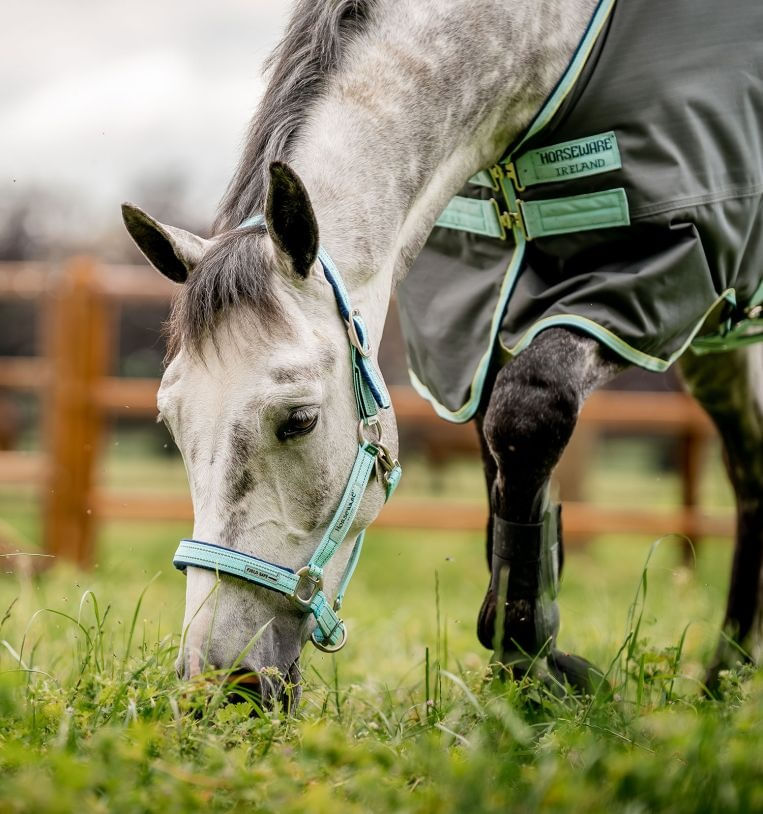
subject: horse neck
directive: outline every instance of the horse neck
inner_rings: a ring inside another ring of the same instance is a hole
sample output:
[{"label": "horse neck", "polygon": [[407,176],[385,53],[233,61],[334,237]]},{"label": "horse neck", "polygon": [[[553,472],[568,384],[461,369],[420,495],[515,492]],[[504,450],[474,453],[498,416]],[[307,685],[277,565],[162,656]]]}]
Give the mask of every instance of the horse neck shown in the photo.
[{"label": "horse neck", "polygon": [[445,205],[472,174],[496,161],[507,145],[527,126],[566,68],[596,4],[596,0],[543,0],[537,3],[483,2],[476,0],[381,0],[376,18],[368,31],[349,45],[340,70],[332,77],[324,94],[315,103],[290,160],[305,182],[317,217],[322,242],[342,271],[354,299],[365,308],[373,344],[378,346],[393,285],[406,274]]}]

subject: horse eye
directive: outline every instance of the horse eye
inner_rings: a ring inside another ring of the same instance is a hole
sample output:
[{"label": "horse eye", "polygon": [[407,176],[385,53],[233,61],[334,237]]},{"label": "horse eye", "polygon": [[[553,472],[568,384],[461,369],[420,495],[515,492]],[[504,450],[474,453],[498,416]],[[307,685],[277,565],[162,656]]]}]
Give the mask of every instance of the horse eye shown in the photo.
[{"label": "horse eye", "polygon": [[292,412],[287,419],[278,429],[276,434],[279,440],[283,441],[289,438],[307,434],[313,430],[317,423],[319,412],[318,408],[300,408]]}]

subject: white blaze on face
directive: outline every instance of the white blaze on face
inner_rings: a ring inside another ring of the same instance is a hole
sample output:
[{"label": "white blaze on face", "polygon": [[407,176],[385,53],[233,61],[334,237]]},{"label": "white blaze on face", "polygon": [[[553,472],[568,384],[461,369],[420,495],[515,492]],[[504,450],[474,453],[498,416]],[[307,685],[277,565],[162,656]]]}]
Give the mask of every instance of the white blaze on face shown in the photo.
[{"label": "white blaze on face", "polygon": [[[194,505],[194,539],[223,545],[296,570],[308,562],[339,504],[357,452],[357,422],[347,340],[326,281],[313,280],[314,296],[300,301],[288,289],[280,293],[289,326],[255,326],[248,311],[232,312],[216,334],[216,347],[208,340],[199,359],[182,350],[168,367],[158,397],[159,408],[183,455]],[[272,665],[285,673],[297,658],[313,623],[281,594],[209,571],[188,568],[183,650],[178,670],[189,677],[206,668],[229,668],[263,625],[269,625],[238,667],[255,671]],[[342,548],[326,569],[326,593],[333,596],[352,547],[354,536],[374,519],[384,501],[383,487],[373,476],[357,517]]]}]

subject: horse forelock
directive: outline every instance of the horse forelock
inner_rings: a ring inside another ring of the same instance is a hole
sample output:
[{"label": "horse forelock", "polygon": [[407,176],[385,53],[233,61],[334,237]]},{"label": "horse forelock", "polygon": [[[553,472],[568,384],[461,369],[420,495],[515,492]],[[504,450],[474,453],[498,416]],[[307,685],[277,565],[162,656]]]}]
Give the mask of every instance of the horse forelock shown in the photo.
[{"label": "horse forelock", "polygon": [[282,309],[275,291],[272,258],[267,248],[267,231],[261,225],[252,228],[233,231],[219,237],[195,269],[174,300],[167,325],[168,341],[168,358],[174,357],[182,346],[192,352],[200,351],[203,340],[213,335],[223,313],[240,305],[249,309],[258,323],[267,327],[282,319]]},{"label": "horse forelock", "polygon": [[214,228],[216,232],[234,228],[252,214],[263,209],[267,191],[268,167],[272,161],[286,159],[300,127],[309,113],[312,104],[319,97],[329,77],[339,65],[348,42],[364,30],[380,0],[299,0],[293,10],[284,36],[265,64],[265,69],[269,76],[268,84],[249,129],[242,157],[222,201]]}]

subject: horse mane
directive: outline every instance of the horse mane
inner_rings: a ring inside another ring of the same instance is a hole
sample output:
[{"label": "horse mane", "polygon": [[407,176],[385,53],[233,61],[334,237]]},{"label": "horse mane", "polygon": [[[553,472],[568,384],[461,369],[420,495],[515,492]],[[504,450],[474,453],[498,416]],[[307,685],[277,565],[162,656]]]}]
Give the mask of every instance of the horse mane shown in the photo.
[{"label": "horse mane", "polygon": [[285,159],[298,131],[308,115],[310,108],[325,87],[328,78],[340,64],[348,42],[364,29],[379,0],[298,0],[292,12],[285,35],[265,63],[265,72],[268,77],[267,86],[249,129],[243,153],[236,171],[221,202],[214,228],[215,232],[233,228],[252,214],[263,210],[267,190],[268,168],[272,161]]},{"label": "horse mane", "polygon": [[193,353],[200,352],[203,340],[212,334],[222,313],[242,304],[251,310],[254,318],[261,324],[271,324],[283,314],[272,283],[273,275],[265,241],[266,230],[264,226],[254,226],[249,228],[223,234],[207,252],[173,299],[169,317],[165,325],[167,340],[167,361],[171,360],[183,346]]},{"label": "horse mane", "polygon": [[265,228],[259,227],[232,231],[248,217],[264,210],[270,162],[285,158],[310,108],[325,87],[328,77],[337,69],[349,40],[362,31],[379,0],[297,0],[284,36],[265,64],[268,84],[249,129],[243,155],[221,203],[213,230],[215,234],[222,233],[183,286],[174,301],[167,325],[168,358],[172,358],[182,346],[198,351],[204,338],[212,333],[222,312],[238,305],[248,306],[261,322],[274,322],[282,314],[272,285],[273,273],[265,252]]}]

